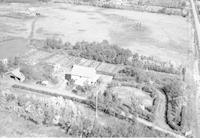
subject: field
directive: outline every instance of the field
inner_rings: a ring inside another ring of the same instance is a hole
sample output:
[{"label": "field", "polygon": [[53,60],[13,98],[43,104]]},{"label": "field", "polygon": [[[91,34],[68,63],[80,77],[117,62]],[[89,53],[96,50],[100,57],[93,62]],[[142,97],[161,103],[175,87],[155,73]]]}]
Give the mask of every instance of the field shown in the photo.
[{"label": "field", "polygon": [[12,58],[16,56],[19,56],[27,52],[28,52],[27,41],[26,39],[20,38],[11,38],[11,39],[3,41],[0,42],[0,59],[7,57],[8,58]]},{"label": "field", "polygon": [[[60,4],[26,4],[20,3],[22,4],[0,4],[0,23],[2,36],[19,36],[27,39],[30,34],[32,22],[36,18],[38,18],[34,25],[33,38],[38,39],[45,39],[48,37],[57,37],[75,44],[78,41],[101,41],[105,39],[112,43],[124,48],[128,48],[134,52],[137,52],[144,55],[157,57],[158,59],[175,61],[179,63],[184,63],[191,48],[189,45],[188,26],[189,24],[184,17],[176,16],[171,16],[160,14],[131,11],[112,9],[104,9],[96,7],[68,5],[70,4]],[[42,17],[32,17],[22,12],[30,7],[34,7],[36,11],[40,13]]]}]

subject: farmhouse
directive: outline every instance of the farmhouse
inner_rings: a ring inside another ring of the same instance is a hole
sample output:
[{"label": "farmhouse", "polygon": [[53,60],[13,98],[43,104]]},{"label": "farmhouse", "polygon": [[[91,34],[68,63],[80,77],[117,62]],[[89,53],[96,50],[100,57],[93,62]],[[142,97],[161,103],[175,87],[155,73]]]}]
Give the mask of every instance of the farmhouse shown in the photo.
[{"label": "farmhouse", "polygon": [[69,80],[70,79],[74,80],[76,85],[78,85],[82,86],[86,83],[90,85],[94,85],[97,81],[99,79],[100,75],[96,74],[96,72],[95,68],[81,66],[77,65],[73,65],[72,69],[71,74],[65,76],[69,76],[65,78]]},{"label": "farmhouse", "polygon": [[22,82],[25,80],[25,76],[21,73],[19,68],[15,69],[6,73],[5,74],[5,75],[7,78],[16,80]]}]

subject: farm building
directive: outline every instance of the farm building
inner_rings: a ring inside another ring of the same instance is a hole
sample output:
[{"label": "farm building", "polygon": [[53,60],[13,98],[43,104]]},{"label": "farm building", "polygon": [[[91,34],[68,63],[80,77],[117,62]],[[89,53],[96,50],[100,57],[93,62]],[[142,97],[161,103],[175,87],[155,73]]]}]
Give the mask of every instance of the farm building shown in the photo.
[{"label": "farm building", "polygon": [[21,73],[19,68],[18,68],[16,69],[15,69],[6,73],[5,74],[5,75],[7,78],[16,80],[20,82],[23,82],[25,80],[25,76]]},{"label": "farm building", "polygon": [[97,81],[99,79],[100,75],[96,74],[96,72],[95,68],[81,66],[77,65],[73,65],[71,73],[68,75],[72,75],[65,78],[67,79],[71,79],[74,80],[76,85],[78,85],[82,86],[86,83],[90,85],[94,85]]}]

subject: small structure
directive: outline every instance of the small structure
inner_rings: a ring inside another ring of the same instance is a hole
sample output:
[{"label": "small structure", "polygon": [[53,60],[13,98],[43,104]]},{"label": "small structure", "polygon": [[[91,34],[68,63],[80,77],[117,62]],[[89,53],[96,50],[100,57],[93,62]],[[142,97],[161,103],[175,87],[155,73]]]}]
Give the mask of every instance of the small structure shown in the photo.
[{"label": "small structure", "polygon": [[43,86],[46,86],[50,83],[47,81],[40,81],[42,80],[38,81],[35,83]]},{"label": "small structure", "polygon": [[1,58],[0,62],[6,66],[7,66],[8,62],[8,59],[6,58],[2,59]]},{"label": "small structure", "polygon": [[72,76],[70,78],[68,73],[68,75],[66,75],[66,79],[69,78],[75,81],[75,84],[78,85],[82,86],[87,83],[89,85],[95,85],[100,76],[101,75],[96,74],[96,72],[95,68],[81,66],[77,65],[73,65],[72,70],[70,75]]},{"label": "small structure", "polygon": [[37,12],[35,8],[28,8],[23,12],[26,14],[32,16],[39,16],[40,14],[41,13]]},{"label": "small structure", "polygon": [[16,69],[15,69],[6,73],[5,72],[5,76],[11,79],[18,80],[16,81],[23,82],[25,80],[25,76],[21,73],[19,68],[18,68]]}]

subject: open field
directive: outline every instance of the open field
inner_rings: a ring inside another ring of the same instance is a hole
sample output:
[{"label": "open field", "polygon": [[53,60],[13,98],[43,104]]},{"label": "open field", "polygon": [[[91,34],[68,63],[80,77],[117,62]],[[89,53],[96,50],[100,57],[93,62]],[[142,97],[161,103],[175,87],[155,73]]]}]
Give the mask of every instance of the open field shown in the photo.
[{"label": "open field", "polygon": [[27,41],[26,39],[20,38],[16,38],[9,40],[0,42],[0,59],[5,58],[5,57],[12,58],[16,56],[19,56],[27,52],[28,52]]},{"label": "open field", "polygon": [[190,50],[188,31],[188,23],[185,18],[177,16],[171,16],[159,14],[131,11],[112,9],[106,9],[94,7],[82,6],[78,6],[66,4],[57,4],[52,4],[4,4],[0,5],[0,13],[1,31],[2,35],[20,36],[21,37],[27,38],[31,29],[31,24],[36,17],[29,16],[21,13],[24,10],[29,7],[34,7],[37,12],[41,13],[42,16],[36,21],[33,38],[38,39],[45,39],[48,37],[58,37],[63,39],[63,41],[68,41],[75,44],[78,41],[101,41],[105,39],[112,43],[124,48],[128,48],[134,52],[137,52],[144,55],[157,57],[163,60],[173,60],[177,62],[182,63],[186,60],[186,56]]}]

